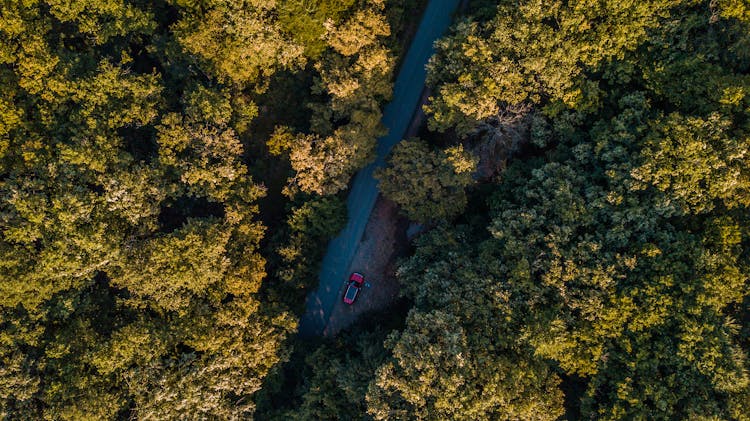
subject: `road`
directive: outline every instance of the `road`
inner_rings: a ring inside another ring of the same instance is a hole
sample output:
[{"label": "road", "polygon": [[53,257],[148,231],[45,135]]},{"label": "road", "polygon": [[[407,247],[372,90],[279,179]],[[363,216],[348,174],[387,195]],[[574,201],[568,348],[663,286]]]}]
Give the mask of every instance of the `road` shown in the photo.
[{"label": "road", "polygon": [[318,289],[309,294],[306,301],[306,311],[300,321],[299,332],[300,336],[307,337],[321,335],[328,321],[332,308],[339,296],[342,284],[346,281],[350,264],[360,241],[378,195],[377,182],[372,176],[375,169],[385,165],[385,160],[393,146],[401,140],[417,107],[425,83],[426,73],[425,65],[434,51],[433,44],[448,28],[460,0],[430,0],[418,29],[403,61],[394,85],[393,99],[385,108],[382,121],[389,133],[378,140],[376,161],[359,171],[355,177],[347,200],[348,214],[348,221],[341,233],[330,242],[321,266]]}]

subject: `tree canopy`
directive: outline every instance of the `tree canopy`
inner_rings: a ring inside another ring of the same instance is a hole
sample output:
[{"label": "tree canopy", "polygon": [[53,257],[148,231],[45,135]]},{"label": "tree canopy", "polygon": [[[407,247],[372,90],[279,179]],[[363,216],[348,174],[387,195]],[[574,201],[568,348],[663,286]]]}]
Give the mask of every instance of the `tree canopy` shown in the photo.
[{"label": "tree canopy", "polygon": [[[347,217],[344,193],[352,175],[373,159],[383,104],[391,98],[393,72],[424,2],[413,0],[140,1],[10,0],[0,5],[0,416],[5,419],[103,420],[116,419],[337,419],[481,420],[486,419],[749,419],[750,251],[750,7],[744,0],[507,0],[470,2],[428,64],[427,122],[417,138],[401,141],[377,175],[382,193],[425,228],[394,268],[402,293],[386,311],[368,314],[337,337],[307,341],[293,337],[328,241],[339,232]],[[489,178],[477,175],[482,163],[497,169]],[[500,162],[491,162],[491,149],[507,148]]]},{"label": "tree canopy", "polygon": [[[368,160],[379,132],[380,105],[390,94],[391,52],[383,39],[391,34],[382,2],[325,1],[309,19],[297,13],[304,2],[286,1],[52,1],[7,1],[0,6],[0,312],[0,417],[11,419],[245,419],[254,417],[254,397],[270,370],[288,358],[300,296],[287,297],[280,292],[292,284],[289,273],[307,276],[315,270],[315,253],[339,228],[343,208],[338,198],[298,197],[280,200],[290,228],[266,240],[267,226],[276,222],[260,207],[269,191],[291,174],[268,175],[257,162],[276,159],[262,148],[270,136],[262,125],[290,126],[296,137],[289,145],[295,189],[323,194],[340,191],[353,173]],[[315,100],[308,108],[297,103],[312,124],[273,114],[265,104],[302,90]],[[275,91],[278,81],[296,78],[306,85]],[[316,167],[346,154],[348,160],[320,170]]]},{"label": "tree canopy", "polygon": [[394,147],[387,167],[378,170],[374,176],[380,181],[379,189],[388,198],[398,204],[411,219],[423,222],[452,217],[461,213],[466,205],[465,188],[474,182],[472,177],[476,167],[476,158],[464,150],[462,146],[451,147],[443,151],[432,152],[426,143],[419,139],[409,139],[401,142]]},{"label": "tree canopy", "polygon": [[[432,345],[446,352],[485,334],[488,325],[511,328],[511,333],[496,336],[516,338],[524,354],[512,356],[510,349],[499,353],[517,363],[531,360],[566,379],[580,379],[586,390],[576,394],[573,406],[582,418],[746,419],[748,398],[746,313],[748,272],[745,260],[748,228],[745,180],[749,113],[746,90],[750,65],[745,47],[750,39],[750,28],[736,3],[682,1],[630,2],[501,2],[457,23],[452,34],[440,42],[428,70],[435,92],[428,108],[432,129],[453,129],[468,142],[480,134],[483,123],[510,111],[534,113],[522,157],[516,158],[492,185],[476,192],[488,206],[466,211],[463,226],[445,228],[444,238],[421,241],[415,254],[400,269],[407,295],[413,294],[423,319],[411,316],[379,384],[388,410],[403,409],[405,400],[429,406],[425,391],[412,394],[399,383],[403,345],[420,342],[429,370],[450,367],[431,382],[439,391],[441,382],[459,382],[461,369],[430,355]],[[456,308],[495,309],[500,296],[507,310],[475,330],[457,329]],[[485,293],[482,304],[470,305],[470,292],[450,293],[466,284]],[[488,285],[473,273],[486,273],[492,280]],[[431,380],[430,370],[416,377]],[[463,398],[456,402],[475,402],[479,399]]]}]

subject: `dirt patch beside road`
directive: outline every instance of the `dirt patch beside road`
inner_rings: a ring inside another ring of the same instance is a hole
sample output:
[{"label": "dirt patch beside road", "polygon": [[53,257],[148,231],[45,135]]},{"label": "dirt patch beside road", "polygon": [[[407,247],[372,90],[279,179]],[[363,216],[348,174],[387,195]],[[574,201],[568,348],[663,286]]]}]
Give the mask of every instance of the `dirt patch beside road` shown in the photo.
[{"label": "dirt patch beside road", "polygon": [[356,302],[352,305],[344,304],[341,298],[346,284],[342,284],[339,293],[339,297],[333,307],[330,318],[324,332],[324,336],[332,336],[353,323],[360,314],[375,310],[382,310],[398,299],[399,285],[395,276],[396,260],[408,250],[408,241],[406,237],[406,230],[408,226],[408,221],[398,213],[398,207],[391,201],[379,196],[369,219],[362,239],[358,247],[348,272],[361,272],[365,277],[365,284]]}]

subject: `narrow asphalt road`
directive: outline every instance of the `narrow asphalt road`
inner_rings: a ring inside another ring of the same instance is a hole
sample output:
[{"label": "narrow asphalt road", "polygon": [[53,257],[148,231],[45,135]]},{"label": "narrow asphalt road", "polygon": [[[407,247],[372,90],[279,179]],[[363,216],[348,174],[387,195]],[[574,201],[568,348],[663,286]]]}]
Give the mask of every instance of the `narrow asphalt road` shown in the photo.
[{"label": "narrow asphalt road", "polygon": [[328,321],[334,303],[339,299],[339,292],[348,275],[347,271],[360,241],[378,195],[377,182],[373,177],[374,170],[384,165],[391,148],[402,139],[420,99],[426,76],[425,66],[433,51],[433,44],[447,29],[460,0],[430,0],[418,29],[403,61],[395,83],[392,102],[385,107],[382,121],[388,130],[388,134],[378,140],[376,161],[364,168],[356,175],[347,200],[348,214],[348,222],[342,232],[329,243],[320,271],[318,289],[309,294],[306,301],[306,311],[300,321],[299,334],[304,337],[321,335]]}]

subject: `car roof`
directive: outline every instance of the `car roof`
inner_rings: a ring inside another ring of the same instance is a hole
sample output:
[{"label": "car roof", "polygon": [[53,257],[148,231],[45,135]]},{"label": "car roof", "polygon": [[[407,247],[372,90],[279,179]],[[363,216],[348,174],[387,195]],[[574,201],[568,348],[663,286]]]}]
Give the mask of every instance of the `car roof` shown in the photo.
[{"label": "car roof", "polygon": [[346,291],[345,297],[348,298],[354,298],[359,288],[354,285],[352,285],[350,284]]}]

